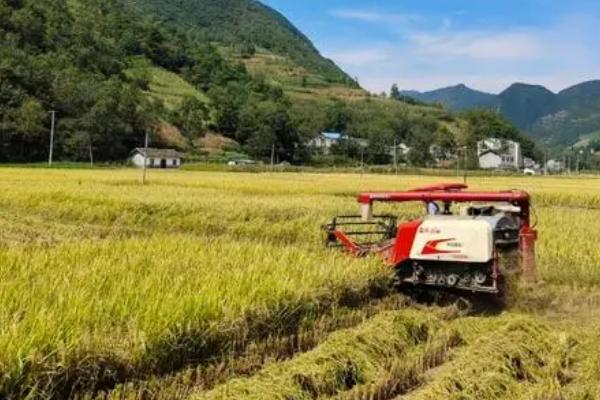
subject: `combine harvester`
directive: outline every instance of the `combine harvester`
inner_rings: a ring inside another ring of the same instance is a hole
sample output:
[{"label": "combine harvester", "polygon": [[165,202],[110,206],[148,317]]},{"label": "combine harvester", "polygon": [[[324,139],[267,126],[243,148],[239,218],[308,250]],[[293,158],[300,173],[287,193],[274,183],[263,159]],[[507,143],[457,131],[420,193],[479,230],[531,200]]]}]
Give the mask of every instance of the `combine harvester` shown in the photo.
[{"label": "combine harvester", "polygon": [[[466,191],[468,187],[462,184],[442,184],[403,192],[384,192],[362,193],[357,197],[361,207],[361,216],[338,216],[326,227],[328,247],[343,247],[349,253],[358,257],[374,254],[380,254],[395,272],[399,284],[403,286],[421,286],[439,288],[449,288],[483,293],[502,294],[509,276],[522,273],[527,280],[535,280],[535,243],[538,235],[530,221],[530,195],[523,191],[487,192]],[[425,206],[427,216],[398,224],[397,217],[392,215],[373,215],[374,202],[400,203],[411,202],[422,202]],[[460,203],[462,207],[453,214],[454,203]]]}]

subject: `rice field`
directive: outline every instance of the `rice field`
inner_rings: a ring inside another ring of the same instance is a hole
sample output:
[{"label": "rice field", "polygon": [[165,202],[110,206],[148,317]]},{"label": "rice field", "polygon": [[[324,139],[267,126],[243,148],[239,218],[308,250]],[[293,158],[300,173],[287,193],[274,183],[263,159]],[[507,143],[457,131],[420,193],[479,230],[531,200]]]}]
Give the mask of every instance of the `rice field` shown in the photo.
[{"label": "rice field", "polygon": [[[395,291],[389,282],[389,273],[377,258],[356,260],[323,248],[320,227],[336,214],[357,213],[355,194],[362,190],[399,190],[453,179],[436,177],[291,173],[259,174],[171,171],[150,171],[149,184],[141,187],[135,170],[49,170],[0,168],[0,398],[161,399],[504,399],[600,399],[600,246],[600,179],[548,177],[471,178],[471,188],[496,190],[518,188],[532,192],[540,237],[537,248],[540,283],[520,289],[514,304],[502,308],[418,302]],[[421,214],[420,205],[387,206],[386,210],[407,218]]]}]

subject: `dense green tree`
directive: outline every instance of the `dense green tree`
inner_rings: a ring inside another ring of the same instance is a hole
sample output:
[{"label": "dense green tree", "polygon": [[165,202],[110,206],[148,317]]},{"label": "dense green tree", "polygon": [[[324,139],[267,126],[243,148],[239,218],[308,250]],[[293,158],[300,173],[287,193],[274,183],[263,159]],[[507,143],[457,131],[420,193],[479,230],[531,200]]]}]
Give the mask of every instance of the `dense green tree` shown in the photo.
[{"label": "dense green tree", "polygon": [[209,118],[209,111],[206,103],[194,97],[185,97],[179,107],[175,112],[173,118],[174,123],[179,127],[184,135],[189,138],[196,138],[201,136],[205,133],[207,122]]},{"label": "dense green tree", "polygon": [[141,144],[144,132],[159,119],[171,116],[187,137],[201,134],[209,117],[207,108],[187,98],[173,114],[166,113],[158,102],[152,102],[140,92],[149,88],[150,76],[126,74],[133,57],[143,57],[151,63],[181,74],[198,87],[207,89],[224,88],[225,93],[216,92],[217,127],[233,136],[237,128],[237,112],[253,89],[250,78],[242,66],[229,63],[209,44],[190,40],[179,33],[141,15],[118,0],[23,0],[0,2],[0,138],[0,160],[39,160],[47,155],[48,147],[46,134],[49,130],[49,110],[57,111],[58,121],[56,143],[56,157],[88,158],[89,149],[96,150],[98,159],[124,159],[134,146]]},{"label": "dense green tree", "polygon": [[396,100],[400,100],[401,98],[401,94],[397,84],[394,83],[391,88],[390,93],[390,98]]},{"label": "dense green tree", "polygon": [[347,130],[349,123],[351,119],[351,112],[349,106],[345,102],[338,100],[334,100],[327,110],[327,119],[326,123],[325,130],[336,132],[345,133]]},{"label": "dense green tree", "polygon": [[[289,115],[288,107],[285,103],[271,100],[267,100],[251,106],[255,114],[257,131],[249,137],[246,143],[246,147],[250,154],[263,159],[270,157],[274,147],[278,161],[296,161],[296,150],[298,146],[298,136],[295,128]],[[244,115],[249,115],[246,111]]]},{"label": "dense green tree", "polygon": [[433,156],[431,152],[431,147],[433,144],[433,138],[429,131],[428,131],[422,126],[417,125],[411,132],[411,149],[408,155],[408,160],[410,165],[416,167],[425,167],[430,165],[433,161]]},{"label": "dense green tree", "polygon": [[534,142],[525,136],[509,121],[501,115],[489,110],[471,110],[460,115],[468,122],[468,133],[465,145],[470,149],[475,149],[478,141],[488,138],[498,138],[516,141],[521,143],[524,156],[535,158],[540,158],[536,151],[536,147]]},{"label": "dense green tree", "polygon": [[362,154],[364,156],[365,151],[356,140],[352,140],[347,138],[333,144],[329,150],[330,154],[336,156],[347,158],[347,159],[360,160]]}]

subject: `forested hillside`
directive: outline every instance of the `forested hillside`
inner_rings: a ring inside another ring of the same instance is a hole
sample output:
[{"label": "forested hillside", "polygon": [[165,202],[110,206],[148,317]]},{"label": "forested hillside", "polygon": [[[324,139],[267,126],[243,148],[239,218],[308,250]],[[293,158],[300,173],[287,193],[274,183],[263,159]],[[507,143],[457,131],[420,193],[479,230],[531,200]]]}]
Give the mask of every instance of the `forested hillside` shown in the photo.
[{"label": "forested hillside", "polygon": [[[399,96],[386,97],[374,96],[354,85],[325,80],[315,81],[316,72],[305,83],[281,66],[295,66],[292,56],[276,56],[262,48],[243,61],[228,54],[238,50],[235,43],[225,46],[212,42],[217,36],[184,32],[172,23],[164,23],[165,16],[124,4],[121,0],[11,0],[0,4],[0,162],[24,162],[41,161],[47,158],[50,126],[50,111],[56,111],[57,121],[54,151],[56,160],[90,160],[123,162],[133,148],[142,144],[146,132],[150,132],[153,146],[175,146],[193,158],[203,154],[201,139],[209,133],[226,137],[232,151],[243,152],[256,159],[269,160],[274,147],[277,160],[295,163],[350,162],[362,159],[372,163],[390,163],[393,143],[405,143],[413,148],[406,161],[413,165],[430,165],[436,156],[429,151],[434,144],[440,159],[451,156],[459,146],[474,148],[475,140],[488,135],[523,139],[515,128],[493,113],[478,113],[456,116],[441,107],[419,104]],[[360,149],[354,144],[337,148],[327,160],[307,148],[309,141],[324,130],[345,132],[355,137],[369,139],[368,148]],[[303,36],[280,20],[279,14],[273,14],[278,27],[282,24],[307,46]],[[318,55],[311,46],[308,50],[297,44],[289,43],[290,49]],[[258,3],[249,4],[266,12]],[[529,152],[533,155],[533,146],[525,145]]]},{"label": "forested hillside", "polygon": [[335,63],[321,56],[310,40],[282,15],[271,8],[257,1],[248,0],[122,0],[130,4],[159,16],[160,20],[170,24],[188,35],[235,48],[246,58],[253,56],[258,47],[278,55],[287,57],[310,73],[321,75],[327,82],[354,85],[353,81]]},{"label": "forested hillside", "polygon": [[173,127],[185,139],[183,150],[189,150],[190,144],[210,130],[235,138],[254,155],[259,156],[269,152],[272,144],[276,144],[283,160],[298,161],[303,157],[297,130],[290,122],[290,102],[281,89],[261,80],[252,79],[242,64],[229,62],[208,42],[189,38],[159,22],[152,16],[131,9],[117,0],[22,0],[0,3],[0,32],[2,39],[0,50],[1,103],[0,108],[0,161],[40,161],[48,156],[49,111],[54,110],[58,118],[55,152],[56,159],[83,160],[93,154],[95,159],[103,161],[124,160],[133,148],[142,144],[145,131],[153,132],[153,145],[161,145],[160,131]]}]

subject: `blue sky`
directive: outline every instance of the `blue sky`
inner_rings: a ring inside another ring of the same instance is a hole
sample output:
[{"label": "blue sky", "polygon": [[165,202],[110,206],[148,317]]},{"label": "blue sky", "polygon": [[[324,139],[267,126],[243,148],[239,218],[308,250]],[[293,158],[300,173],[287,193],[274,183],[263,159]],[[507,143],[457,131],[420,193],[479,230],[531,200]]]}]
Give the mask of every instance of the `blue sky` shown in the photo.
[{"label": "blue sky", "polygon": [[398,83],[402,89],[428,90],[461,83],[490,92],[500,92],[513,82],[524,82],[546,85],[550,90],[558,91],[585,80],[600,79],[600,0],[374,0],[263,0],[268,4],[284,14],[310,38],[324,55],[334,60],[348,73],[359,78],[362,86],[375,92],[388,90],[392,83]]}]

